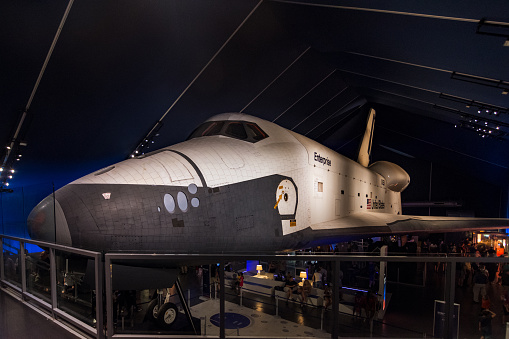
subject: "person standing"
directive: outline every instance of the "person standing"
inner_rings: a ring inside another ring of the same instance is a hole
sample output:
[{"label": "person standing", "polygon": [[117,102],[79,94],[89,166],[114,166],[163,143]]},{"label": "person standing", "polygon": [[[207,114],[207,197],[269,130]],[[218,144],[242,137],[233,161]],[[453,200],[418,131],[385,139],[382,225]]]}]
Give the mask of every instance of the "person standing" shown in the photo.
[{"label": "person standing", "polygon": [[495,313],[488,309],[482,309],[482,310],[479,317],[479,330],[481,333],[481,338],[487,339],[491,339],[492,337],[492,328],[491,321],[496,315]]},{"label": "person standing", "polygon": [[486,289],[486,285],[488,282],[488,274],[487,272],[482,264],[480,264],[478,269],[474,275],[473,282],[474,282],[473,291],[473,299],[474,303],[478,303],[480,302],[479,297],[479,293],[483,297],[487,294]]},{"label": "person standing", "polygon": [[316,288],[321,289],[322,287],[322,274],[319,268],[317,268],[313,275],[313,287]]},{"label": "person standing", "polygon": [[239,280],[238,289],[238,295],[240,296],[241,294],[244,281],[244,277],[243,272],[241,272],[239,273],[238,282]]}]

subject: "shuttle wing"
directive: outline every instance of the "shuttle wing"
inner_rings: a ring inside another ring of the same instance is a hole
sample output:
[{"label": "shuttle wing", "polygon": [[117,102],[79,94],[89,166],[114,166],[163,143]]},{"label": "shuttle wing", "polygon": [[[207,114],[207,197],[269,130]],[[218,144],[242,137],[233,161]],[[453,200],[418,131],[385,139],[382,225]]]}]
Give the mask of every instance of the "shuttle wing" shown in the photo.
[{"label": "shuttle wing", "polygon": [[328,231],[327,233],[338,235],[358,235],[371,234],[375,235],[386,234],[399,234],[425,232],[433,233],[448,232],[458,232],[472,230],[498,229],[509,228],[509,219],[499,218],[472,218],[450,217],[426,216],[398,215],[383,213],[360,212],[354,214],[329,221],[316,224],[310,226],[313,231]]}]

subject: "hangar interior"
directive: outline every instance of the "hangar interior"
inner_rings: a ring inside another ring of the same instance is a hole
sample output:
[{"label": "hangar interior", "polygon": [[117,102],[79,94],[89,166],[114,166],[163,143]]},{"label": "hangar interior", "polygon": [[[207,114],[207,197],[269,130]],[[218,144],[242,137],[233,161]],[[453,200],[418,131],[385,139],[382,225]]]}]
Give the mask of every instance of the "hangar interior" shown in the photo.
[{"label": "hangar interior", "polygon": [[[0,187],[1,231],[5,254],[7,241],[12,253],[22,253],[27,245],[26,217],[37,203],[57,189],[82,176],[130,157],[183,141],[206,119],[221,112],[240,112],[262,118],[317,141],[355,161],[370,107],[377,111],[371,161],[386,160],[400,165],[410,174],[411,184],[402,195],[403,213],[417,215],[442,215],[505,218],[509,217],[509,149],[506,145],[509,131],[509,16],[509,5],[506,1],[480,2],[448,1],[409,2],[264,0],[170,1],[79,1],[25,2],[0,2],[0,40],[1,52],[0,103],[1,112]],[[72,278],[64,273],[84,272],[96,254],[58,247],[53,247],[54,268],[63,275],[35,283],[38,258],[23,260],[30,272],[9,277],[20,290],[24,288],[44,302],[56,305],[94,328],[93,317],[81,317],[72,298],[94,314],[95,292],[73,290]],[[50,287],[59,285],[68,294],[55,300]],[[494,235],[496,241],[505,237],[505,230]],[[3,256],[4,279],[9,255]],[[368,332],[360,332],[352,336],[368,336]]]}]

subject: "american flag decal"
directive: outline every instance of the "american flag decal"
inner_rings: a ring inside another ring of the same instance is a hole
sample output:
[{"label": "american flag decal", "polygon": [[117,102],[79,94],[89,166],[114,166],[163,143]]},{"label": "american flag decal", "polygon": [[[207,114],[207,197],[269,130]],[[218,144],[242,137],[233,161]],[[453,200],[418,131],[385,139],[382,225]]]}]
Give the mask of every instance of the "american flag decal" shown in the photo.
[{"label": "american flag decal", "polygon": [[367,199],[367,209],[371,209],[371,199]]}]

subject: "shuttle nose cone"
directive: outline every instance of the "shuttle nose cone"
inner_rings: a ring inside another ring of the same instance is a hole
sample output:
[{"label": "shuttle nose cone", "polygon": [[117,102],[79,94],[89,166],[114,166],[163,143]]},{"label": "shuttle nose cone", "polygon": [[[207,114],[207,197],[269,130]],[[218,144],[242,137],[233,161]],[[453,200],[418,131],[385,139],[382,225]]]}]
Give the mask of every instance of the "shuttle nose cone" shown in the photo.
[{"label": "shuttle nose cone", "polygon": [[40,202],[30,213],[27,220],[28,233],[32,239],[41,241],[54,242],[64,245],[72,245],[70,233],[64,213],[58,201],[51,195]]}]

